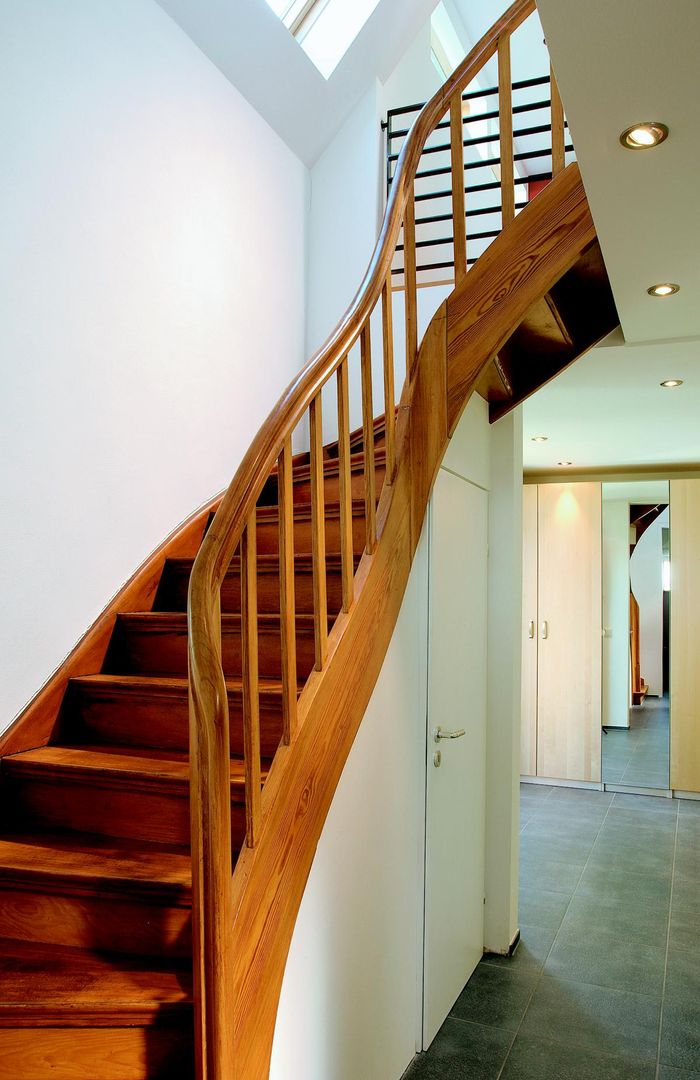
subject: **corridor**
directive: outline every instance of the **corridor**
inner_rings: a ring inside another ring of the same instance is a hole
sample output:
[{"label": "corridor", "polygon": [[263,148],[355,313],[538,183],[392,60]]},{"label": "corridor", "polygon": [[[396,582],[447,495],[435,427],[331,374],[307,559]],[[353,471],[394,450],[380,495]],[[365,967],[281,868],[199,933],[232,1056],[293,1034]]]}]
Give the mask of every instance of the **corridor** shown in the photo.
[{"label": "corridor", "polygon": [[487,954],[462,992],[428,1053],[417,1056],[403,1080],[700,1080],[700,802],[522,784],[520,921],[522,940],[512,959]]}]

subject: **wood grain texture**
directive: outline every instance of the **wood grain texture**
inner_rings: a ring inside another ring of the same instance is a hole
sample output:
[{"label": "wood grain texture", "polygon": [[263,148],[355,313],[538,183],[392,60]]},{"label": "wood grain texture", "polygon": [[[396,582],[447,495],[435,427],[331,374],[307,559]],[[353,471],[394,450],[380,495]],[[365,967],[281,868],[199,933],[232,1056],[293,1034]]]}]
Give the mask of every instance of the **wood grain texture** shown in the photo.
[{"label": "wood grain texture", "polygon": [[411,184],[404,211],[404,284],[406,371],[410,372],[416,359],[417,351],[417,295],[416,246],[415,205],[413,180]]},{"label": "wood grain texture", "polygon": [[601,772],[602,672],[602,520],[601,483],[539,485],[538,498],[538,615],[539,621],[538,674],[537,776],[567,780],[600,782]]},{"label": "wood grain texture", "polygon": [[395,469],[395,384],[394,361],[393,332],[393,312],[390,274],[389,273],[382,289],[382,312],[383,358],[385,419],[386,479],[388,483],[392,483]]},{"label": "wood grain texture", "polygon": [[698,660],[700,644],[700,525],[700,480],[670,480],[671,577],[670,666],[670,716],[671,788],[681,791],[700,792],[700,667]]},{"label": "wood grain texture", "polygon": [[503,34],[498,41],[498,58],[499,146],[502,214],[502,227],[504,228],[514,220],[515,211],[514,166],[511,60],[510,51],[510,34]]},{"label": "wood grain texture", "polygon": [[286,744],[290,743],[296,731],[297,713],[296,647],[295,621],[296,606],[294,538],[292,454],[291,437],[287,437],[278,462],[279,519],[279,558],[278,562],[281,648],[281,664],[283,707],[283,737]]},{"label": "wood grain texture", "polygon": [[366,541],[365,550],[371,555],[376,547],[377,534],[376,523],[376,489],[375,456],[373,421],[373,398],[370,326],[369,321],[363,328],[361,336],[361,378],[364,452],[364,474]]},{"label": "wood grain texture", "polygon": [[322,396],[319,392],[312,402],[309,409],[311,470],[312,474],[312,538],[314,607],[315,668],[320,671],[324,664],[327,652],[328,617],[327,611],[326,576],[325,519],[323,479],[322,402]]},{"label": "wood grain texture", "polygon": [[552,170],[553,176],[557,176],[565,168],[565,142],[564,109],[553,69],[550,65],[551,108],[552,146]]},{"label": "wood grain texture", "polygon": [[523,490],[523,598],[521,628],[522,638],[521,748],[520,774],[527,776],[537,776],[537,678],[538,656],[538,529],[537,525],[538,507],[538,485],[524,485]]},{"label": "wood grain texture", "polygon": [[454,94],[450,103],[450,137],[452,188],[452,206],[455,284],[459,284],[466,275],[467,267],[464,168],[464,150],[463,146],[464,132],[461,91]]},{"label": "wood grain texture", "polygon": [[166,559],[176,557],[194,557],[199,547],[206,524],[220,502],[220,496],[216,496],[177,527],[143,564],[116,595],[70,653],[0,739],[0,757],[47,744],[57,732],[60,708],[70,679],[99,672],[105,657],[118,613],[139,610],[147,610],[153,603]]},{"label": "wood grain texture", "polygon": [[257,842],[261,823],[260,794],[261,786],[259,696],[258,615],[257,610],[256,513],[253,509],[241,539],[241,635],[243,724],[246,824],[246,842],[251,848]]},{"label": "wood grain texture", "polygon": [[339,457],[339,478],[341,570],[342,584],[342,611],[347,612],[352,604],[354,591],[354,569],[352,527],[350,465],[349,417],[348,361],[347,355],[342,361],[337,372],[338,453]]}]

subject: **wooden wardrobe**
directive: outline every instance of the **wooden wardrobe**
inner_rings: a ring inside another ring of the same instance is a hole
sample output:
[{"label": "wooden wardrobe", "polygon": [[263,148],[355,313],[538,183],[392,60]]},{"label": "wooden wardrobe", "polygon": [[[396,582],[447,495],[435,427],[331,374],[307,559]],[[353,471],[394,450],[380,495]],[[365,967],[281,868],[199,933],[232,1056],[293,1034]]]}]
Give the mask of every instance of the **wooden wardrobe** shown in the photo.
[{"label": "wooden wardrobe", "polygon": [[525,485],[523,495],[523,620],[521,769],[522,775],[582,782],[601,782],[602,642],[602,520],[600,483]]},{"label": "wooden wardrobe", "polygon": [[670,610],[670,787],[679,792],[700,793],[700,479],[680,479],[670,481],[671,591]]}]

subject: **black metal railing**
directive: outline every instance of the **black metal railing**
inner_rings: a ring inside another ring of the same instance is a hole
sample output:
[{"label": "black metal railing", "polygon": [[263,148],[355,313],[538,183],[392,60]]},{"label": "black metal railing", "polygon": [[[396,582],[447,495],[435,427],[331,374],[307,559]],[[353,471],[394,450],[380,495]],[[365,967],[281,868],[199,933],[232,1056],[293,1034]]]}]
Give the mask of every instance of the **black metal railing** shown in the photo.
[{"label": "black metal railing", "polygon": [[[468,265],[473,265],[488,245],[502,231],[502,209],[499,197],[493,198],[480,205],[486,192],[500,192],[501,184],[496,171],[501,163],[500,149],[492,156],[483,156],[480,151],[500,142],[499,108],[487,108],[474,116],[466,112],[463,118],[463,141],[465,184],[465,221],[467,225]],[[514,162],[519,175],[515,175],[516,208],[525,205],[531,196],[529,185],[552,179],[551,79],[548,75],[512,82],[513,103],[512,112],[514,118],[524,118],[524,125],[513,129]],[[454,254],[440,249],[454,246],[454,235],[431,235],[434,226],[453,220],[451,188],[432,187],[431,182],[437,178],[451,175],[450,141],[439,141],[425,147],[421,160],[425,159],[425,166],[416,172],[415,202],[429,211],[416,216],[417,237],[415,247],[426,254],[428,260],[417,265],[418,271],[454,270]],[[424,104],[417,103],[388,111],[384,127],[386,134],[386,182],[389,191],[402,145]],[[498,86],[463,93],[462,102],[498,98]],[[532,100],[519,100],[525,91],[546,86],[546,94],[535,95]],[[488,131],[474,136],[469,129],[478,123],[490,125]],[[392,275],[403,275],[404,268],[399,257],[392,268]],[[447,117],[436,126],[435,131],[449,130],[451,120]],[[573,144],[565,142],[566,162],[573,159]],[[468,221],[475,218],[482,219],[475,232],[469,230]],[[481,173],[492,169],[495,178],[491,181]],[[435,155],[445,155],[445,164],[440,163]],[[403,243],[396,247],[398,253],[403,252]],[[537,112],[549,115],[536,117]],[[441,200],[447,200],[442,208]]]}]

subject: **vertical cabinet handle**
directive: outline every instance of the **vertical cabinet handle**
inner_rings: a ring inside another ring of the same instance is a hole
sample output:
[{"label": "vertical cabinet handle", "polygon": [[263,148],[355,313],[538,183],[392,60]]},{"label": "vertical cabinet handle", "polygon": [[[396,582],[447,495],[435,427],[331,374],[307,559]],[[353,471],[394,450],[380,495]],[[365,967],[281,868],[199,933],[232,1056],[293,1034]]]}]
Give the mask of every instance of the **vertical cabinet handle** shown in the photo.
[{"label": "vertical cabinet handle", "polygon": [[541,621],[541,639],[543,640],[547,639],[548,635],[548,624],[546,620]]},{"label": "vertical cabinet handle", "polygon": [[534,639],[535,635],[535,624],[534,620],[530,620],[528,624],[528,635],[529,639]]}]

